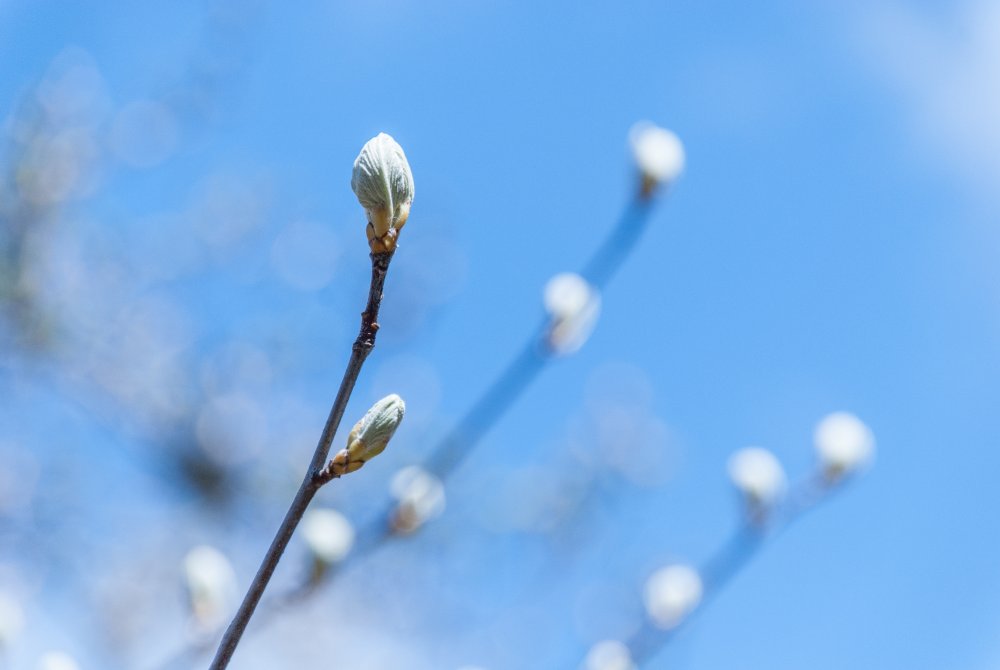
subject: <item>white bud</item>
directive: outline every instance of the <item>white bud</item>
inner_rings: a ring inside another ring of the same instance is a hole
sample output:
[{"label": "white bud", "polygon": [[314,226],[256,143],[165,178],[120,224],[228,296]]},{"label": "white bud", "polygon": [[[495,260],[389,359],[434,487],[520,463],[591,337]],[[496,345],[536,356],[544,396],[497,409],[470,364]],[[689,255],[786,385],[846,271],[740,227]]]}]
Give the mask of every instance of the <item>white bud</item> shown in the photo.
[{"label": "white bud", "polygon": [[234,602],[237,594],[237,582],[235,573],[228,559],[220,552],[212,547],[203,545],[194,548],[185,556],[183,564],[185,583],[193,616],[203,627],[210,628],[222,624]]},{"label": "white bud", "polygon": [[815,447],[826,476],[833,480],[854,472],[866,465],[872,458],[875,447],[874,437],[868,426],[851,413],[837,412],[824,417],[816,427],[814,437]]},{"label": "white bud", "polygon": [[546,311],[551,319],[547,336],[547,344],[552,352],[562,355],[574,353],[580,349],[593,331],[600,313],[601,305],[601,294],[577,273],[560,273],[550,279],[544,288],[543,300]]},{"label": "white bud", "polygon": [[632,660],[631,655],[626,645],[619,641],[613,640],[607,640],[595,644],[588,653],[583,664],[582,670],[635,670],[635,666]]},{"label": "white bud", "polygon": [[351,523],[341,514],[335,510],[322,508],[315,508],[307,511],[302,521],[302,530],[304,539],[310,551],[317,560],[325,564],[333,564],[342,561],[350,551],[353,545],[355,537],[355,531]]},{"label": "white bud", "polygon": [[405,404],[398,394],[390,394],[375,403],[352,429],[348,436],[348,446],[333,458],[329,467],[333,474],[338,476],[358,470],[367,462],[382,452],[394,434],[405,414]]},{"label": "white bud", "polygon": [[38,670],[79,670],[79,666],[73,657],[64,652],[56,651],[52,651],[44,653],[38,663]]},{"label": "white bud", "polygon": [[768,450],[757,447],[749,447],[740,450],[731,456],[728,462],[729,477],[735,486],[746,498],[749,504],[758,511],[763,511],[775,504],[784,494],[787,483],[785,473],[778,459]]},{"label": "white bud", "polygon": [[675,628],[682,620],[699,605],[702,596],[703,588],[701,579],[697,571],[686,565],[672,565],[660,569],[649,578],[645,586],[644,599],[648,615],[658,627],[665,629]]},{"label": "white bud", "polygon": [[24,614],[21,606],[19,602],[6,594],[0,593],[0,651],[11,646],[19,636],[23,628],[24,622]]},{"label": "white bud", "polygon": [[639,122],[632,126],[629,134],[634,160],[643,182],[643,194],[648,195],[660,184],[669,184],[677,178],[684,168],[685,156],[683,145],[677,136],[670,131],[648,122]]},{"label": "white bud", "polygon": [[445,509],[446,499],[444,487],[439,478],[418,466],[408,466],[397,472],[390,483],[390,493],[397,502],[396,510],[391,521],[395,531],[406,533],[413,532],[430,520],[440,515]]},{"label": "white bud", "polygon": [[[414,183],[409,164],[400,145],[388,134],[380,133],[365,144],[354,163],[351,185],[361,205],[365,208],[369,222],[368,236],[374,250],[393,251],[398,231],[406,222],[414,195]],[[385,249],[376,249],[374,245],[380,241]]]}]

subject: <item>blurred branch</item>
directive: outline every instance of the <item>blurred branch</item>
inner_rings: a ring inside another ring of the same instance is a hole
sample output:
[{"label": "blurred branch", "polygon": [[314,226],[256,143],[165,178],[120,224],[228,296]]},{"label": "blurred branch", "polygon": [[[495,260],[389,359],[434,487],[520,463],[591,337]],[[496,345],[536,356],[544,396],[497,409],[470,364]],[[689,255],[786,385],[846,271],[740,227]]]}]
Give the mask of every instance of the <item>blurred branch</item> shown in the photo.
[{"label": "blurred branch", "polygon": [[[542,318],[541,325],[533,329],[520,350],[453,428],[430,452],[421,465],[444,481],[453,473],[476,447],[481,439],[504,415],[554,357],[554,353],[545,345],[544,336],[551,319]],[[628,204],[618,222],[586,265],[582,274],[597,291],[602,291],[620,267],[624,264],[647,225],[652,211],[653,199],[646,194],[638,194]]]},{"label": "blurred branch", "polygon": [[[764,519],[748,516],[732,534],[702,565],[698,572],[701,576],[703,590],[699,604],[691,614],[702,613],[752,562],[767,544],[776,540],[795,523],[842,488],[843,480],[832,481],[818,473],[802,481],[791,489],[787,500],[780,510],[776,510],[769,523]],[[665,630],[658,628],[647,619],[641,628],[626,644],[635,667],[640,669],[652,661],[680,632],[694,618],[688,615],[673,628]]]},{"label": "blurred branch", "polygon": [[[446,480],[474,449],[485,434],[501,419],[537,376],[553,358],[553,352],[545,346],[544,336],[551,320],[546,317],[531,333],[520,350],[454,427],[431,451],[421,465],[442,480]],[[638,194],[629,203],[618,222],[585,266],[582,275],[598,291],[603,291],[614,275],[627,259],[647,226],[654,201],[648,195]]]}]

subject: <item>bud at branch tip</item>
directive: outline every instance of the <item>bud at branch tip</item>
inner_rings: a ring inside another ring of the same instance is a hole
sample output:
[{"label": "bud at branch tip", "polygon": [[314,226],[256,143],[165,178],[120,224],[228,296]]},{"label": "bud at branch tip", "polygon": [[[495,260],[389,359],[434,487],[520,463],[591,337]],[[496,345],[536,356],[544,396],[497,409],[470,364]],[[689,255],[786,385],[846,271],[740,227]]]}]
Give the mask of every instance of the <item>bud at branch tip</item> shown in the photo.
[{"label": "bud at branch tip", "polygon": [[366,231],[372,253],[394,253],[399,232],[406,222],[414,195],[414,183],[409,164],[401,146],[388,134],[380,133],[365,144],[354,163],[351,183],[352,189],[366,211],[368,222]]}]

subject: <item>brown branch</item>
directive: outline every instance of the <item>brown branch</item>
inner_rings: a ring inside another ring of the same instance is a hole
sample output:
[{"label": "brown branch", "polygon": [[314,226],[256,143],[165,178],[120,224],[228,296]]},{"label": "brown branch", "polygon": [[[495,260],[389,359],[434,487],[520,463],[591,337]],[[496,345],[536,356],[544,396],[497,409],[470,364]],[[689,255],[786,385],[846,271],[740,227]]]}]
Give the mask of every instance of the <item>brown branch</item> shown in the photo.
[{"label": "brown branch", "polygon": [[[523,346],[454,427],[422,460],[421,465],[443,480],[448,479],[478,445],[481,439],[503,416],[553,358],[542,340],[549,319],[543,318],[540,324],[530,332]],[[643,191],[631,198],[614,226],[582,269],[581,274],[596,288],[603,290],[632,253],[648,226],[657,198]],[[349,560],[354,563],[377,551],[399,535],[386,528],[397,506],[390,503],[361,533]],[[322,586],[331,582],[332,575],[328,575],[323,582],[314,582],[313,577],[279,597],[272,604],[272,611],[282,609],[313,594]],[[378,239],[369,231],[370,243]],[[374,330],[369,334],[374,339]]]},{"label": "brown branch", "polygon": [[321,475],[327,461],[333,440],[364,362],[373,348],[378,328],[377,320],[386,276],[392,256],[392,251],[371,254],[372,274],[367,304],[362,316],[360,332],[352,348],[352,352],[340,386],[307,472],[233,620],[221,641],[209,670],[222,670],[227,667],[244,632],[295,530],[312,499],[321,486],[330,480]]}]

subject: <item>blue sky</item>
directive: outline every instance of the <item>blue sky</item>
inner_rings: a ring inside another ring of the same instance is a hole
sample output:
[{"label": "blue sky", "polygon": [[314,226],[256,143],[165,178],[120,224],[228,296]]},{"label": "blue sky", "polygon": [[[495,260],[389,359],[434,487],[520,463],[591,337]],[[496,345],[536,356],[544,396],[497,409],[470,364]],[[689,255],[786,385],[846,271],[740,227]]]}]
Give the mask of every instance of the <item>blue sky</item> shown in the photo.
[{"label": "blue sky", "polygon": [[[124,149],[104,161],[100,187],[61,210],[76,231],[52,262],[110,247],[140,279],[119,280],[115,294],[160,318],[152,342],[195,364],[203,392],[237,393],[255,424],[252,465],[287,468],[317,435],[351,341],[367,275],[362,213],[349,189],[350,165],[363,142],[379,131],[390,132],[408,152],[417,195],[388,286],[382,334],[347,416],[390,391],[403,393],[412,412],[390,455],[325,498],[360,520],[395,468],[416,458],[516,351],[538,317],[542,285],[554,273],[578,268],[613,224],[633,183],[625,137],[632,122],[647,118],[674,130],[686,144],[687,167],[628,264],[605,293],[600,324],[582,352],[551,365],[451,482],[448,514],[425,533],[376,557],[342,586],[257,641],[257,667],[273,667],[306,622],[333,616],[337,630],[308,629],[385,653],[377,662],[345,649],[346,667],[555,668],[633,621],[643,578],[665,560],[702,560],[725,539],[738,517],[723,471],[728,454],[751,443],[772,448],[794,477],[809,472],[814,423],[832,410],[852,410],[872,426],[880,450],[871,472],[773,543],[650,667],[994,669],[1000,661],[1000,536],[997,526],[998,421],[1000,98],[1000,14],[990,2],[633,2],[627,3],[357,2],[251,3],[220,24],[207,21],[205,2],[74,4],[0,0],[0,111],[5,116],[67,49],[101,73],[97,137],[126,133],[129,103],[170,100],[170,114],[135,166]],[[5,438],[49,463],[64,457],[52,434],[72,435],[75,473],[92,489],[80,515],[93,562],[179,555],[194,541],[221,540],[245,583],[288,496],[280,486],[231,522],[222,522],[161,480],[147,461],[143,430],[110,430],[70,398],[72,388],[32,369],[18,383],[0,422]],[[660,465],[648,487],[618,476],[581,519],[552,534],[532,523],[533,494],[572,476],[581,451],[589,454],[593,407],[632,408]],[[10,581],[38,580],[27,639],[14,667],[31,667],[38,650],[68,648],[93,668],[108,663],[75,599],[78,591],[28,565],[20,546],[5,546]],[[213,364],[234,342],[268,352],[267,382],[248,374],[211,383]],[[158,570],[171,617],[170,634],[183,634],[169,565]],[[105,274],[83,268],[84,293],[105,295]],[[173,374],[164,364],[139,380],[143,389]],[[529,512],[499,514],[505,502]]]}]

